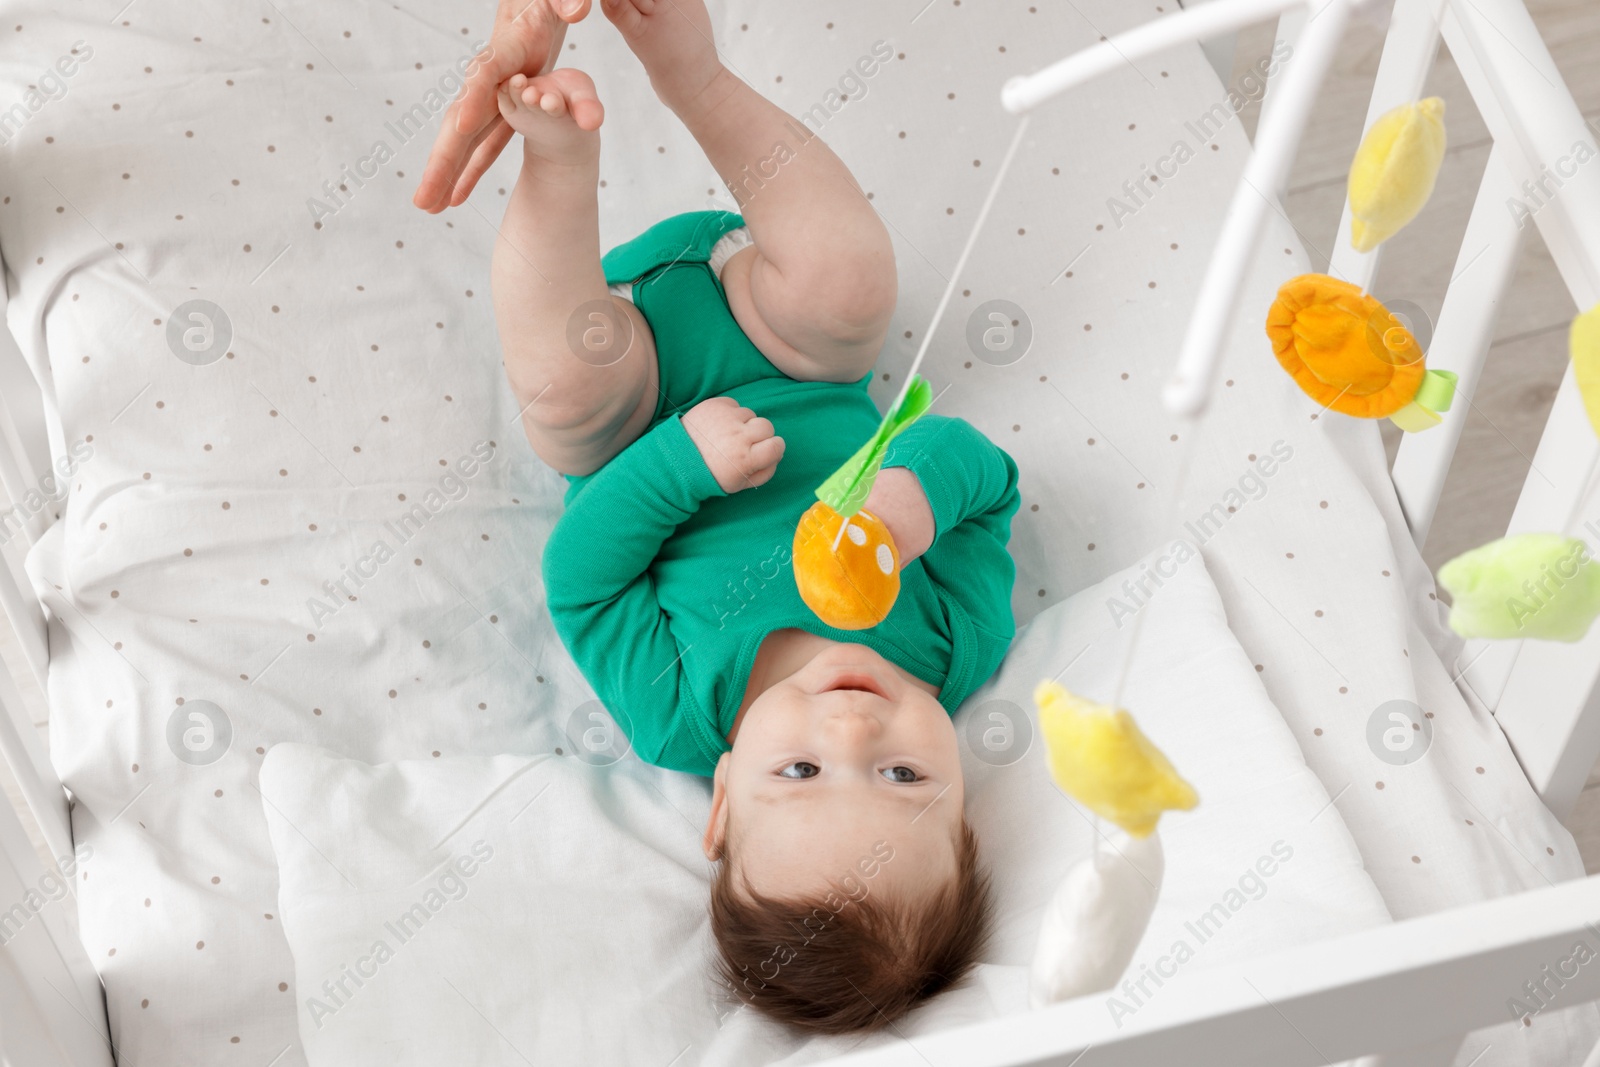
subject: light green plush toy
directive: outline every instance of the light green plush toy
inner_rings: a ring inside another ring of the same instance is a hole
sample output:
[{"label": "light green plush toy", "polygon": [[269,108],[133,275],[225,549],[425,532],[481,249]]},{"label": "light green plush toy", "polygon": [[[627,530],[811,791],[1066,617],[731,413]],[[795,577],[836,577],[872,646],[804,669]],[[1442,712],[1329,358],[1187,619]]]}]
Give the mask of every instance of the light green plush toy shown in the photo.
[{"label": "light green plush toy", "polygon": [[1600,567],[1583,540],[1557,534],[1529,533],[1511,536],[1483,545],[1449,561],[1438,572],[1439,583],[1453,596],[1449,624],[1461,637],[1507,639],[1534,638],[1573,642],[1581,640],[1600,611]]}]

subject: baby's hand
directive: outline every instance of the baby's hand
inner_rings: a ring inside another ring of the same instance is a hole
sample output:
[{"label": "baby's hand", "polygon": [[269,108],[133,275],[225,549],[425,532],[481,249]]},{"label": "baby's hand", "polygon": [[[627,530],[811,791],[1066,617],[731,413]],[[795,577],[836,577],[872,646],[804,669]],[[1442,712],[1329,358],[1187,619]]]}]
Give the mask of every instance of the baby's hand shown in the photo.
[{"label": "baby's hand", "polygon": [[784,439],[775,435],[772,423],[738,404],[733,398],[724,396],[707,399],[692,408],[680,418],[709,469],[724,492],[731,494],[746,488],[762,485],[772,477],[785,449]]}]

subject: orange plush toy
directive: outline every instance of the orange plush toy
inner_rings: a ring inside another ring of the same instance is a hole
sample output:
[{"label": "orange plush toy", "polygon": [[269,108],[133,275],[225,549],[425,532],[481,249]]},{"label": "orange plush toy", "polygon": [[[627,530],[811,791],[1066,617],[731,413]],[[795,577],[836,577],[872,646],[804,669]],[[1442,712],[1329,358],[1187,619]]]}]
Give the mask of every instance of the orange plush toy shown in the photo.
[{"label": "orange plush toy", "polygon": [[[793,547],[794,571],[801,598],[823,622],[842,630],[867,629],[883,621],[896,600],[900,586],[898,550],[884,522],[864,509],[847,519],[820,500],[804,513],[797,527]],[[844,537],[833,547],[841,523],[847,523]]]},{"label": "orange plush toy", "polygon": [[1407,328],[1379,301],[1349,283],[1322,274],[1306,274],[1283,285],[1267,316],[1266,331],[1279,362],[1307,395],[1327,409],[1366,419],[1388,417],[1404,430],[1415,432],[1437,425],[1453,400],[1456,374],[1425,369],[1424,354]]},{"label": "orange plush toy", "polygon": [[872,437],[816,490],[817,501],[799,519],[793,543],[793,572],[802,601],[827,625],[844,630],[867,629],[885,620],[896,601],[900,586],[900,556],[889,530],[878,517],[862,509],[892,439],[919,418],[932,403],[932,390],[926,380],[914,374],[901,398],[891,408]]}]

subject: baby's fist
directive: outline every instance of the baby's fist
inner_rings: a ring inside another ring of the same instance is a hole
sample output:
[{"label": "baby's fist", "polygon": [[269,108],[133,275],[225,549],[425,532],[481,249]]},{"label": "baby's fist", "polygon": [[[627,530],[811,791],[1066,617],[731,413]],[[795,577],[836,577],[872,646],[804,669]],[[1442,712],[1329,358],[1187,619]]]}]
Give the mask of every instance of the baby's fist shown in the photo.
[{"label": "baby's fist", "polygon": [[696,405],[681,417],[681,421],[720,487],[728,494],[763,484],[772,477],[785,449],[784,439],[775,435],[772,423],[738,404],[733,398],[724,396],[707,399]]}]

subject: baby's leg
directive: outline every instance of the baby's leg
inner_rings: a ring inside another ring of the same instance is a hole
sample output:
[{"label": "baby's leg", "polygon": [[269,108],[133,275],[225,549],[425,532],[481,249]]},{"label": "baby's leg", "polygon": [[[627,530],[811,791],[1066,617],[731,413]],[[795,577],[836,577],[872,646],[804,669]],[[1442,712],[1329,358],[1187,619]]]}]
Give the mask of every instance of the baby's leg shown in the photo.
[{"label": "baby's leg", "polygon": [[852,382],[871,369],[882,345],[897,296],[893,250],[885,227],[840,159],[820,139],[721,66],[712,43],[710,23],[702,0],[603,0],[603,8],[643,63],[660,98],[682,119],[739,203],[756,245],[730,258],[722,277],[736,320],[764,355],[792,378]]},{"label": "baby's leg", "polygon": [[639,436],[651,419],[657,397],[657,367],[651,330],[630,302],[609,297],[600,264],[597,193],[601,108],[588,75],[565,68],[530,80],[519,74],[500,89],[500,109],[510,125],[524,136],[523,168],[507,207],[491,265],[494,303],[508,378],[521,407],[524,430],[539,457],[559,472],[572,475],[590,474]]}]

